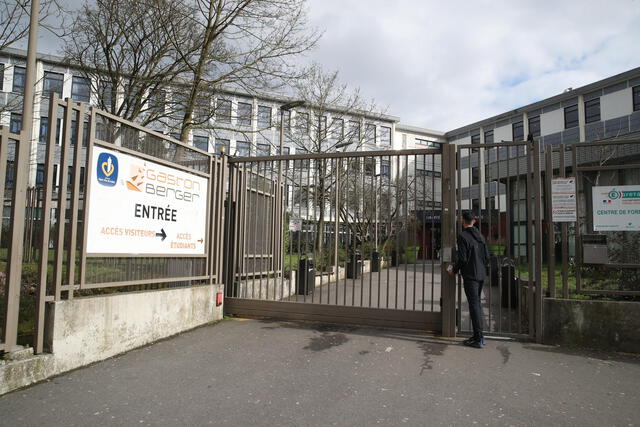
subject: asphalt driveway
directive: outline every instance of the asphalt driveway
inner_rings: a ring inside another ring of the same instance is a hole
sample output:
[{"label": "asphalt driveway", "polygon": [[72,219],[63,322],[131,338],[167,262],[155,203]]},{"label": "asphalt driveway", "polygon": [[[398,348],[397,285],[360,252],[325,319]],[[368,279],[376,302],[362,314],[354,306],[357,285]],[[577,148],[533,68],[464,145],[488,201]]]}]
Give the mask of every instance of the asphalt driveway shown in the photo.
[{"label": "asphalt driveway", "polygon": [[411,332],[318,324],[233,319],[198,329],[58,377],[46,382],[0,397],[0,425],[14,426],[179,425],[367,426],[378,425],[614,425],[627,426],[640,424],[640,358],[636,356],[573,351],[512,341],[491,340],[482,351],[464,347],[458,342]]}]

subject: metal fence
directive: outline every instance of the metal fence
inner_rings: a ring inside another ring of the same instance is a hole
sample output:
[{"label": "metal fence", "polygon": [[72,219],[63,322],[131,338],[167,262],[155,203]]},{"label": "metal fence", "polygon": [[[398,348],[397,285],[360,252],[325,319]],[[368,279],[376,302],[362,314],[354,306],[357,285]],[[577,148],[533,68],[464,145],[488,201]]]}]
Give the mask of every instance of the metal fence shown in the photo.
[{"label": "metal fence", "polygon": [[[489,272],[483,288],[482,303],[485,328],[486,333],[529,337],[533,338],[540,326],[535,323],[540,319],[541,295],[536,289],[540,289],[542,252],[540,227],[541,219],[541,199],[539,157],[538,146],[528,142],[504,142],[491,144],[460,145],[456,147],[457,159],[457,217],[460,218],[463,210],[471,210],[478,219],[477,226],[486,239],[491,257]],[[466,333],[471,332],[471,321],[465,300],[461,278],[458,278],[457,299],[458,324],[461,332]]]},{"label": "metal fence", "polygon": [[230,196],[228,208],[228,256],[230,268],[227,278],[226,297],[249,300],[297,303],[435,313],[440,311],[440,264],[439,259],[441,195],[441,149],[368,152],[346,152],[229,159],[231,169]]},{"label": "metal fence", "polygon": [[[13,168],[13,177],[8,180],[13,186],[9,227],[11,238],[8,245],[6,282],[2,310],[0,351],[10,351],[16,347],[21,308],[25,295],[20,289],[27,279],[26,270],[36,268],[35,279],[29,285],[34,288],[35,310],[33,346],[36,352],[43,351],[44,309],[46,302],[73,298],[76,293],[86,294],[109,288],[113,291],[131,289],[222,283],[223,210],[227,168],[226,157],[216,157],[161,134],[81,103],[59,99],[53,94],[50,102],[42,189],[27,191],[27,171]],[[87,202],[91,192],[90,177],[92,153],[95,148],[105,148],[170,167],[206,179],[208,183],[206,209],[207,218],[204,254],[195,256],[119,254],[87,254]],[[18,150],[13,154],[12,147],[29,147],[19,134],[11,134],[3,127],[0,133],[0,195],[5,193],[5,175],[13,157],[26,154]],[[21,250],[31,248],[31,255],[24,257],[24,264],[16,256],[16,250]]]},{"label": "metal fence", "polygon": [[[640,140],[601,141],[576,144],[571,146],[545,147],[546,193],[551,194],[551,181],[558,177],[575,177],[577,204],[577,217],[575,222],[554,223],[550,220],[552,207],[547,197],[546,215],[548,235],[547,244],[547,262],[548,292],[551,297],[568,298],[583,294],[622,297],[640,297],[640,231],[628,230],[598,231],[594,225],[594,213],[602,200],[594,200],[593,189],[599,186],[610,187],[629,185],[640,186]],[[640,210],[640,204],[628,205],[631,210]]]}]

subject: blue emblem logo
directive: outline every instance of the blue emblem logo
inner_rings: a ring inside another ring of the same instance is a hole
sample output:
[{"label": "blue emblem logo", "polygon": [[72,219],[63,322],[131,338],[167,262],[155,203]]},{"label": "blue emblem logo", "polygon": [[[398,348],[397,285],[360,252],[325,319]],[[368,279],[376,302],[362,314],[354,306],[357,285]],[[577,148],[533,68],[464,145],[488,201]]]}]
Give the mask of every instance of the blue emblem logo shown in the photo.
[{"label": "blue emblem logo", "polygon": [[103,185],[112,187],[116,185],[118,176],[118,162],[117,157],[111,154],[107,153],[101,153],[98,158],[97,165],[97,179],[99,183]]}]

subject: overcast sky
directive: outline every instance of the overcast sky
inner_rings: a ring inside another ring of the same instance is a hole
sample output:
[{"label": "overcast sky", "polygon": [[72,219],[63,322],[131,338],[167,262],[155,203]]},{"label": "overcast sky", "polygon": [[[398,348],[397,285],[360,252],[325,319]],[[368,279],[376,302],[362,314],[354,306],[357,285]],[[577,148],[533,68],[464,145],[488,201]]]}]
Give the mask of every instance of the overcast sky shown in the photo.
[{"label": "overcast sky", "polygon": [[310,0],[310,16],[313,24],[325,29],[324,36],[310,58],[330,69],[338,69],[344,82],[361,88],[362,93],[386,107],[389,114],[400,116],[401,123],[446,131],[558,94],[568,87],[575,88],[640,66],[640,0],[626,0],[447,1],[435,0]]},{"label": "overcast sky", "polygon": [[[443,131],[447,131],[560,93],[568,87],[578,87],[640,66],[640,0],[538,0],[534,1],[420,0],[308,0],[311,24],[325,31],[318,47],[304,59],[317,62],[329,70],[339,70],[342,81],[353,87],[360,87],[363,96],[374,99],[389,114],[401,117],[401,123]],[[39,50],[55,51],[50,44],[41,41]],[[78,5],[80,0],[65,0],[67,4]]]}]

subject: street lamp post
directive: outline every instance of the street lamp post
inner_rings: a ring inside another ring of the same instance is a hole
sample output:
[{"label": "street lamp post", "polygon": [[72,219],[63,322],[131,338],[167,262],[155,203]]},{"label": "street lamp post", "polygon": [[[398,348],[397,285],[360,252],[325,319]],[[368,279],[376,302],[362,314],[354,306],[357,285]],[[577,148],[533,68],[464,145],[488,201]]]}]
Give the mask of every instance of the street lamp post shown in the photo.
[{"label": "street lamp post", "polygon": [[[279,155],[283,155],[284,145],[284,115],[285,111],[291,111],[289,110],[305,105],[304,101],[299,100],[287,103],[280,106],[280,122],[279,145]],[[278,174],[276,196],[277,194],[277,203],[282,205],[282,160],[278,160]],[[279,246],[279,250],[280,268],[283,273],[284,271],[284,254],[283,247]],[[279,235],[280,237],[279,241],[282,242],[282,229],[284,224],[280,224],[279,230],[277,230],[275,235]],[[285,215],[280,215],[280,220],[276,221],[276,223],[281,222]],[[281,205],[278,210],[281,211]]]}]

